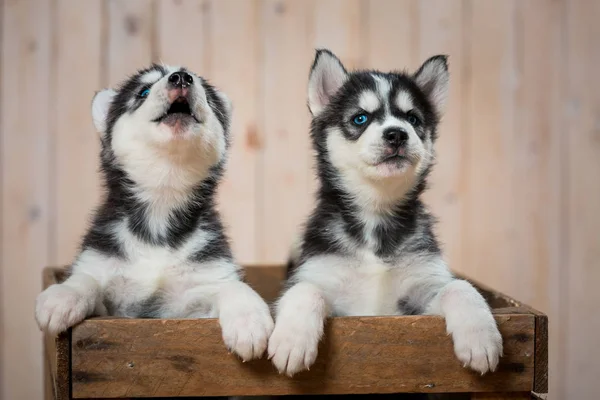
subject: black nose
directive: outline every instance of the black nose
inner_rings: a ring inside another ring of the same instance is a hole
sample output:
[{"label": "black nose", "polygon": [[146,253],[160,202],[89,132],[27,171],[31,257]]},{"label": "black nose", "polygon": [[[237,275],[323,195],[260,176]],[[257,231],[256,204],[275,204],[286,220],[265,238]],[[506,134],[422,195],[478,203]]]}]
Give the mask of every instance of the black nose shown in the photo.
[{"label": "black nose", "polygon": [[402,129],[397,127],[393,127],[386,129],[383,133],[383,137],[386,142],[390,145],[395,147],[399,147],[404,145],[408,140],[408,133]]},{"label": "black nose", "polygon": [[179,71],[171,74],[168,79],[169,83],[174,86],[179,87],[185,87],[189,86],[193,84],[193,77],[189,74],[183,71]]}]

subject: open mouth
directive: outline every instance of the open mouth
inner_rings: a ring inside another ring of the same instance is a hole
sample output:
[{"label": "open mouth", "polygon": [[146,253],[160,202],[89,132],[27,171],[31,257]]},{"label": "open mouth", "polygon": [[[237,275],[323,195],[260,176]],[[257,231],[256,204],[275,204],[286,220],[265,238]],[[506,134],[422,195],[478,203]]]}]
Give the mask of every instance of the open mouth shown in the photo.
[{"label": "open mouth", "polygon": [[179,97],[179,98],[175,100],[167,111],[166,115],[178,114],[182,114],[191,115],[191,110],[189,104],[189,103],[185,97]]},{"label": "open mouth", "polygon": [[156,122],[161,123],[165,123],[169,125],[178,121],[188,119],[192,119],[199,123],[198,119],[193,115],[187,98],[183,97],[179,97],[174,101],[164,115],[157,119]]}]

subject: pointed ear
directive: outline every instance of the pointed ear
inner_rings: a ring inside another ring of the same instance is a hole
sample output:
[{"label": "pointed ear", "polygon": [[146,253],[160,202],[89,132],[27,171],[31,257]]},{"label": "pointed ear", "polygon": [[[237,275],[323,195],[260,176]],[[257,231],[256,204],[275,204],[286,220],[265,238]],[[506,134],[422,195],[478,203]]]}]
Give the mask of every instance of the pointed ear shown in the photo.
[{"label": "pointed ear", "polygon": [[443,55],[439,55],[430,58],[426,61],[424,63],[414,75],[414,78],[417,84],[428,97],[435,107],[438,112],[442,112],[445,106],[448,94],[449,82],[449,73],[448,69],[447,56]]},{"label": "pointed ear", "polygon": [[308,89],[308,105],[313,116],[317,116],[327,105],[330,101],[332,97],[348,79],[348,75],[340,60],[334,54],[328,50],[318,50],[310,73]]},{"label": "pointed ear", "polygon": [[116,94],[114,90],[110,89],[106,89],[96,93],[93,99],[92,104],[92,116],[94,125],[97,131],[101,134],[106,133],[106,122],[110,106]]}]

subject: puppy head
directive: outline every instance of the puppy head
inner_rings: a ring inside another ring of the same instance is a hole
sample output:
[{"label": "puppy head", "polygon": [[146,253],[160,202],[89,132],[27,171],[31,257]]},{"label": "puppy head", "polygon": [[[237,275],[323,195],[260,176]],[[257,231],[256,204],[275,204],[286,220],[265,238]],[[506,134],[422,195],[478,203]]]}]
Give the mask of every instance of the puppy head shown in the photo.
[{"label": "puppy head", "polygon": [[103,163],[115,163],[137,183],[151,185],[158,183],[173,183],[165,180],[180,178],[194,184],[207,177],[211,168],[221,163],[226,154],[231,106],[227,97],[209,84],[201,77],[184,68],[159,65],[154,65],[140,71],[123,82],[117,90],[109,89],[96,93],[92,103],[92,114],[95,127],[101,135],[103,150]]},{"label": "puppy head", "polygon": [[395,181],[408,182],[414,184],[425,175],[433,161],[433,149],[439,117],[443,109],[448,90],[449,73],[446,56],[436,56],[429,59],[413,74],[396,72],[386,73],[375,71],[348,72],[337,57],[327,50],[318,50],[311,70],[308,91],[308,105],[313,116],[312,135],[321,163],[330,164],[344,177],[352,177],[354,181],[389,184]]}]

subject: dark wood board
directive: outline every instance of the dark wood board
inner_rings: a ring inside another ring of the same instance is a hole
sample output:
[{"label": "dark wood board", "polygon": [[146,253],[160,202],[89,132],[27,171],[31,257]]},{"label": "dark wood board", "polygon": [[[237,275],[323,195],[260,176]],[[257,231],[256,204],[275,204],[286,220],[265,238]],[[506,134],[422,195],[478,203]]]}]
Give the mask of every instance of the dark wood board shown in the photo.
[{"label": "dark wood board", "polygon": [[135,397],[200,396],[373,393],[417,392],[522,391],[531,390],[534,376],[535,320],[531,314],[495,315],[505,341],[505,355],[497,372],[483,377],[462,367],[454,355],[451,338],[446,335],[443,318],[427,316],[332,318],[329,322],[318,360],[310,371],[298,375],[292,379],[278,375],[268,360],[264,359],[243,364],[233,355],[228,354],[221,341],[220,328],[216,320],[152,320],[90,319],[72,330],[72,348],[73,398],[100,397],[108,398]]}]

